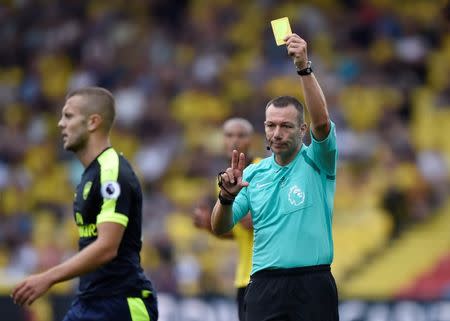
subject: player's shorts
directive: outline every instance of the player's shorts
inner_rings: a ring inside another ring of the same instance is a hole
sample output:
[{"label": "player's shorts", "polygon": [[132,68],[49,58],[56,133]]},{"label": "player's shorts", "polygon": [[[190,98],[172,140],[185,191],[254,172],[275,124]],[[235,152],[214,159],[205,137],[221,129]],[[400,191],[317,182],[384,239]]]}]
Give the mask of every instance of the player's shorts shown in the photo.
[{"label": "player's shorts", "polygon": [[288,269],[282,269],[264,270],[256,272],[252,276],[245,295],[245,321],[295,321],[299,320],[316,321],[339,321],[338,306],[338,296],[335,281],[331,273],[329,265],[320,265],[318,266],[304,267]]},{"label": "player's shorts", "polygon": [[244,307],[245,301],[244,301],[246,289],[246,287],[240,287],[238,288],[237,289],[237,294],[236,298],[238,309],[238,313],[239,321],[244,321],[245,319],[245,312]]},{"label": "player's shorts", "polygon": [[76,298],[73,302],[63,321],[97,321],[101,320],[116,321],[156,321],[158,318],[157,300],[152,294],[147,297],[120,297],[122,296],[113,297]]}]

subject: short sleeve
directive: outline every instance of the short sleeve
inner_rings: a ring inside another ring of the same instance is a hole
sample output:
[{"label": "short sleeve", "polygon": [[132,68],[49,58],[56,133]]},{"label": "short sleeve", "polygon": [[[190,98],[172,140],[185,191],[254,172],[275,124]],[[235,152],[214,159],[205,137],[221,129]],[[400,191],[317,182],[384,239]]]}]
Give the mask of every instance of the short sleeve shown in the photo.
[{"label": "short sleeve", "polygon": [[[248,187],[243,187],[235,199],[232,210],[233,212],[233,221],[234,225],[238,223],[249,211],[250,207],[248,195]],[[243,181],[248,181],[250,173],[251,173],[254,166],[252,163],[251,165],[250,165],[244,169],[243,174]]]},{"label": "short sleeve", "polygon": [[244,187],[239,193],[236,197],[232,207],[233,217],[233,222],[234,226],[236,224],[248,213],[249,209],[249,204],[248,200],[247,187]]},{"label": "short sleeve", "polygon": [[335,124],[330,120],[330,130],[327,137],[320,141],[315,139],[311,130],[311,141],[310,148],[308,148],[308,155],[314,162],[322,170],[329,175],[335,175],[336,173],[337,156],[336,131]]},{"label": "short sleeve", "polygon": [[120,224],[126,227],[128,223],[128,215],[130,211],[131,194],[130,196],[131,189],[127,183],[119,174],[119,156],[114,150],[110,149],[102,154],[98,159],[100,166],[100,192],[102,200],[101,210],[97,216],[97,224],[105,222],[112,222]]}]

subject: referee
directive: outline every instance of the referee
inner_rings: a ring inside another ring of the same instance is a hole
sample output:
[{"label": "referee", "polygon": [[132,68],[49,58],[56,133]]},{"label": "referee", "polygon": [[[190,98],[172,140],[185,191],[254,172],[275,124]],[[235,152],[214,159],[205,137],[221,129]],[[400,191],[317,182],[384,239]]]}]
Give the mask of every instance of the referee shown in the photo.
[{"label": "referee", "polygon": [[219,186],[221,190],[212,215],[212,227],[215,233],[223,233],[229,230],[250,211],[252,216],[254,231],[253,263],[251,279],[245,295],[245,321],[338,321],[338,296],[335,282],[330,270],[333,256],[332,224],[337,154],[335,126],[329,117],[324,96],[307,59],[306,42],[294,33],[285,39],[289,56],[293,57],[298,73],[311,120],[312,143],[307,147],[302,142],[307,130],[303,106],[295,97],[283,96],[271,100],[266,107],[265,133],[268,146],[274,154],[246,168],[245,155],[234,150],[230,168],[220,174]]},{"label": "referee", "polygon": [[74,217],[79,233],[79,252],[68,260],[44,272],[27,277],[13,289],[12,298],[17,305],[29,305],[46,292],[52,285],[80,276],[78,293],[63,321],[92,321],[96,320],[121,321],[156,321],[158,317],[156,294],[151,283],[146,277],[140,264],[142,213],[142,193],[139,181],[127,160],[119,154],[111,147],[109,135],[115,116],[115,103],[112,94],[105,89],[96,87],[87,87],[75,91],[68,95],[58,125],[61,130],[65,149],[74,152],[85,168],[74,198]]}]

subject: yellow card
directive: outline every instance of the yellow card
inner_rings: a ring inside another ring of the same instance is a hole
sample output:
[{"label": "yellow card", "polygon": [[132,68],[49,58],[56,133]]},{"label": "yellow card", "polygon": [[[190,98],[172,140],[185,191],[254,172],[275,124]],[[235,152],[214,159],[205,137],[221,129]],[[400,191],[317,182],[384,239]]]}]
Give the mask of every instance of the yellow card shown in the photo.
[{"label": "yellow card", "polygon": [[283,41],[284,38],[292,33],[288,17],[285,17],[274,20],[271,21],[271,24],[276,42],[278,46],[285,44],[284,39]]}]

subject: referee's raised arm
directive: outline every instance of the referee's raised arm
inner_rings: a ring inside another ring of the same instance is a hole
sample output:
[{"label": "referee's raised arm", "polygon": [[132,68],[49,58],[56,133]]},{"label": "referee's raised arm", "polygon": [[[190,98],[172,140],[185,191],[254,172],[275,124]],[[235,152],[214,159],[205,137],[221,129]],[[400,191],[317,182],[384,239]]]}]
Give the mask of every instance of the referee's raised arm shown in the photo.
[{"label": "referee's raised arm", "polygon": [[292,57],[300,78],[306,105],[311,118],[311,122],[310,126],[315,138],[320,141],[327,137],[330,129],[330,120],[327,108],[326,100],[322,90],[313,72],[313,67],[311,61],[308,60],[307,47],[307,42],[295,33],[285,38],[288,54]]}]

